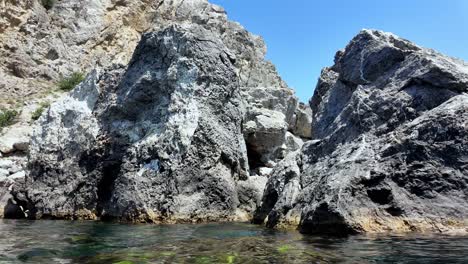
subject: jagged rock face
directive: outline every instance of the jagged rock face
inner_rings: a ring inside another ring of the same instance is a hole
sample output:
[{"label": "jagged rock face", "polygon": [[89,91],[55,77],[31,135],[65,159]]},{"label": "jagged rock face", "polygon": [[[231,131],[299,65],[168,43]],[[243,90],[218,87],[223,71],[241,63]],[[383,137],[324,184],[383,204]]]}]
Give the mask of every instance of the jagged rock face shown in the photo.
[{"label": "jagged rock face", "polygon": [[[90,73],[95,67],[107,68],[114,64],[127,64],[143,32],[157,32],[171,25],[187,26],[198,25],[216,35],[226,48],[229,59],[233,65],[242,100],[243,130],[247,128],[246,123],[268,117],[268,122],[276,125],[267,129],[274,134],[265,134],[265,129],[260,126],[251,127],[244,134],[249,143],[249,152],[254,153],[250,157],[263,157],[260,166],[270,166],[300,145],[295,137],[287,133],[287,129],[291,124],[296,109],[297,99],[294,94],[281,79],[271,63],[264,60],[266,49],[264,42],[260,37],[251,34],[237,23],[229,21],[223,9],[204,0],[146,0],[134,1],[96,0],[76,1],[67,0],[57,1],[51,10],[47,10],[36,0],[25,1],[1,1],[0,34],[0,98],[0,107],[10,101],[18,99],[29,101],[40,97],[54,89],[56,80],[75,71]],[[97,135],[88,113],[94,109],[87,109],[70,97],[64,96],[61,109],[55,109],[57,117],[38,130],[47,130],[45,126],[62,126],[61,111],[75,111],[78,116],[77,120],[83,120],[87,136],[93,129],[93,138]],[[30,138],[30,112],[35,110],[24,107],[17,128],[6,128],[0,138],[0,146],[7,145],[8,151],[13,150],[9,135],[16,135],[19,128],[25,138]],[[74,130],[70,136],[77,140],[72,146],[94,144],[83,137],[81,133]],[[249,138],[260,138],[265,142],[260,149]],[[263,178],[254,184],[256,189],[264,189],[256,183],[265,182]],[[49,144],[54,145],[61,140],[51,138]],[[100,76],[102,73],[93,73],[92,76]],[[257,163],[251,158],[250,164]],[[76,118],[66,118],[68,122]],[[33,150],[31,156],[38,154]],[[250,198],[257,196],[249,193]],[[64,155],[71,155],[65,150]]]},{"label": "jagged rock face", "polygon": [[[22,1],[1,1],[0,34],[0,94],[2,99],[35,96],[48,89],[61,76],[77,70],[91,72],[85,81],[44,113],[34,131],[29,149],[29,171],[23,172],[21,157],[0,157],[0,216],[4,213],[12,217],[93,219],[106,218],[147,222],[166,222],[246,220],[255,212],[254,221],[272,227],[295,226],[307,233],[341,233],[396,231],[455,230],[466,231],[468,211],[468,94],[468,65],[387,33],[365,30],[355,37],[345,49],[337,53],[334,66],[323,70],[309,107],[298,103],[293,93],[281,79],[272,64],[264,60],[266,49],[261,38],[250,34],[238,24],[228,20],[223,9],[202,0],[116,1],[112,0],[60,1],[50,10],[45,10],[37,0]],[[27,150],[28,143],[14,144],[2,139],[17,132],[7,128],[0,140],[1,152],[8,155]],[[19,126],[27,136],[29,127]],[[99,65],[105,70],[90,70]],[[13,166],[11,158],[19,158]],[[9,198],[13,189],[14,200]]]},{"label": "jagged rock face", "polygon": [[[284,223],[296,225],[305,233],[342,233],[397,231],[445,231],[456,230],[466,232],[468,213],[468,145],[468,65],[461,61],[446,57],[431,50],[422,48],[388,33],[377,31],[364,30],[352,40],[345,50],[338,52],[333,67],[324,69],[310,104],[313,112],[312,131],[313,140],[306,143],[289,168],[290,172],[278,165],[268,183],[262,207],[256,214],[256,222],[266,221],[269,226],[278,226]],[[301,173],[294,169],[297,165]]]},{"label": "jagged rock face", "polygon": [[[262,107],[274,110],[280,109],[288,117],[290,111],[294,112],[295,107],[285,103],[291,100],[296,100],[291,91],[278,75],[273,65],[263,59],[267,50],[262,39],[248,32],[239,24],[228,20],[225,12],[221,7],[211,4],[206,0],[141,0],[137,1],[93,0],[78,1],[68,0],[57,1],[53,8],[47,10],[36,0],[0,2],[2,15],[0,37],[1,42],[0,51],[0,66],[2,78],[0,85],[1,97],[6,99],[29,95],[36,95],[42,90],[48,89],[51,84],[46,81],[56,81],[61,74],[65,75],[78,70],[88,73],[96,66],[105,67],[115,63],[127,64],[143,32],[157,31],[173,24],[197,24],[217,33],[236,59],[235,63],[242,88],[247,94],[252,93],[254,88],[262,90],[264,98],[255,98],[265,103]],[[32,91],[30,87],[36,87]]]},{"label": "jagged rock face", "polygon": [[[2,18],[6,17],[0,23],[0,39],[3,45],[0,49],[1,58],[0,63],[1,74],[4,75],[0,88],[2,98],[14,98],[18,96],[37,96],[41,91],[53,88],[49,81],[55,81],[62,75],[66,75],[74,71],[90,72],[95,66],[105,67],[113,63],[128,63],[137,44],[144,32],[163,28],[173,23],[177,23],[199,21],[213,19],[219,23],[222,20],[226,21],[224,11],[203,0],[192,1],[176,0],[142,0],[138,1],[94,0],[84,0],[80,1],[68,0],[57,1],[50,10],[46,10],[42,5],[40,0],[27,0],[23,1],[2,1]],[[29,89],[33,84],[34,90]]]},{"label": "jagged rock face", "polygon": [[19,201],[29,209],[31,218],[51,217],[56,218],[113,218],[134,221],[170,222],[244,219],[257,203],[260,190],[250,185],[252,198],[242,196],[243,205],[239,200],[239,193],[246,189],[242,182],[249,180],[245,142],[243,138],[241,128],[244,109],[232,55],[217,35],[201,27],[192,26],[172,26],[160,32],[145,34],[127,68],[113,67],[101,73],[95,71],[74,91],[64,100],[54,104],[40,120],[41,124],[33,134],[29,163],[31,172],[26,181],[27,190],[17,195]]},{"label": "jagged rock face", "polygon": [[[0,48],[0,92],[0,105],[21,98],[28,100],[55,88],[55,82],[63,75],[67,75],[74,71],[90,72],[94,67],[106,67],[115,63],[127,64],[142,34],[149,31],[157,31],[174,24],[184,25],[199,25],[216,34],[228,48],[234,63],[246,108],[245,122],[256,121],[258,116],[270,118],[270,122],[282,125],[270,128],[275,140],[270,141],[267,146],[259,147],[248,140],[252,151],[266,161],[274,161],[282,158],[278,150],[284,145],[287,128],[292,121],[292,117],[296,109],[297,99],[277,73],[275,67],[269,62],[264,60],[266,49],[263,39],[249,33],[239,24],[228,20],[225,12],[221,7],[211,4],[206,0],[147,0],[133,1],[97,0],[75,1],[67,0],[57,1],[53,8],[47,10],[36,0],[10,1],[2,2],[5,7],[1,12],[6,16],[0,23],[0,39],[3,44]],[[264,128],[258,127],[259,131],[250,129],[251,134],[248,138],[264,138]]]}]

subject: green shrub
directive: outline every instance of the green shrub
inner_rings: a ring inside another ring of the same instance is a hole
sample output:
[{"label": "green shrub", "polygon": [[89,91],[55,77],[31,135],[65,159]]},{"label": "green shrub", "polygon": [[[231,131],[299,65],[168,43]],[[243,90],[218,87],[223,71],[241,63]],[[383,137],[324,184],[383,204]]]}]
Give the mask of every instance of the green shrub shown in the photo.
[{"label": "green shrub", "polygon": [[0,129],[2,128],[13,124],[17,115],[18,115],[18,112],[14,110],[0,110]]},{"label": "green shrub", "polygon": [[42,102],[39,107],[33,112],[32,111],[31,119],[35,121],[35,120],[39,119],[42,114],[44,110],[50,106],[50,103],[46,102]]},{"label": "green shrub", "polygon": [[55,5],[56,1],[57,0],[41,0],[41,2],[44,8],[47,8],[45,9],[49,10]]},{"label": "green shrub", "polygon": [[61,79],[58,84],[60,90],[67,91],[69,91],[76,87],[77,85],[83,81],[85,77],[84,74],[83,74],[79,72],[74,72],[69,76]]}]

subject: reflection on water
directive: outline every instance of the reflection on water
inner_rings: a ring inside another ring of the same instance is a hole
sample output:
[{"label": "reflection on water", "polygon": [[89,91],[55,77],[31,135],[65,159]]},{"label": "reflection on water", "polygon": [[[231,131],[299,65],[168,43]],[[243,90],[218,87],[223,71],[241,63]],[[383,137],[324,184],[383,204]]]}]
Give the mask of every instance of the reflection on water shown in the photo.
[{"label": "reflection on water", "polygon": [[302,235],[296,232],[278,232],[247,224],[162,225],[132,225],[92,222],[38,221],[0,220],[0,263],[116,263],[120,264],[143,263],[354,263],[468,263],[468,237],[427,236],[417,235],[395,236],[357,236],[345,238],[332,238]]}]

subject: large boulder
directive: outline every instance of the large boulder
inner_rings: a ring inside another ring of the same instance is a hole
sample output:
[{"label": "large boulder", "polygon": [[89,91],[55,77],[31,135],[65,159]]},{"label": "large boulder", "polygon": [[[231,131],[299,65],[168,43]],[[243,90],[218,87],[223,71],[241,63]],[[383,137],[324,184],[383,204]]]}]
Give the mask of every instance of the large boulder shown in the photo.
[{"label": "large boulder", "polygon": [[256,222],[267,222],[269,226],[278,226],[284,223],[291,223],[306,233],[328,233],[343,234],[361,232],[410,231],[467,231],[468,219],[468,106],[468,65],[464,62],[418,46],[393,34],[370,30],[362,30],[344,50],[337,53],[334,66],[323,70],[313,97],[310,102],[313,114],[312,129],[312,140],[305,144],[295,163],[290,168],[298,166],[300,170],[276,168],[268,183],[262,206],[256,213]]},{"label": "large boulder", "polygon": [[247,153],[241,129],[244,112],[236,70],[228,49],[216,34],[196,25],[184,26],[171,26],[163,31],[145,34],[127,68],[114,67],[101,72],[95,71],[65,99],[52,105],[46,114],[42,116],[31,141],[29,167],[31,171],[26,180],[26,191],[17,193],[18,200],[28,208],[31,218],[112,218],[133,221],[169,222],[224,220],[234,220],[249,214],[244,211],[254,209],[242,207],[239,201],[239,183],[249,179]]},{"label": "large boulder", "polygon": [[[18,183],[23,183],[26,172],[25,173],[25,168],[27,161],[27,153],[29,145],[29,137],[32,129],[28,123],[19,122],[7,128],[0,128],[0,218],[14,214],[16,214],[16,209],[11,206],[13,199],[11,192],[14,186],[18,186]],[[19,113],[21,117],[24,113]]]}]

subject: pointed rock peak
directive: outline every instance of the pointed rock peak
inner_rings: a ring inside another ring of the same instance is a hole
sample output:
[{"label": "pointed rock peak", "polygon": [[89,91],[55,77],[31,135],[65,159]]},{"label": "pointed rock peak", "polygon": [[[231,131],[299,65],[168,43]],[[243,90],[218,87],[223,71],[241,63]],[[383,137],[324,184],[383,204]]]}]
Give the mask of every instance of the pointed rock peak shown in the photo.
[{"label": "pointed rock peak", "polygon": [[352,39],[345,49],[338,52],[335,57],[335,64],[332,69],[340,74],[340,78],[342,81],[356,85],[363,85],[374,81],[385,72],[389,70],[400,62],[404,61],[407,55],[423,49],[407,40],[400,38],[394,34],[376,30],[364,29]]},{"label": "pointed rock peak", "polygon": [[370,29],[362,29],[353,39],[350,43],[358,43],[364,46],[372,45],[389,46],[397,48],[397,49],[414,51],[422,49],[413,43],[394,34],[390,32],[386,32],[378,30]]},{"label": "pointed rock peak", "polygon": [[[386,86],[389,76],[392,76],[403,69],[406,71],[405,75],[414,77],[411,80],[416,83],[422,81],[432,83],[435,87],[439,87],[443,84],[451,83],[451,89],[458,91],[466,91],[467,69],[466,63],[460,60],[443,55],[433,50],[421,47],[407,40],[401,38],[391,33],[375,30],[364,29],[352,39],[345,49],[338,51],[335,56],[335,65],[329,69],[339,76],[339,80],[354,87],[361,85],[372,85],[378,87],[382,87]],[[437,78],[428,78],[423,72],[438,76]],[[441,82],[442,79],[446,80]]]}]

